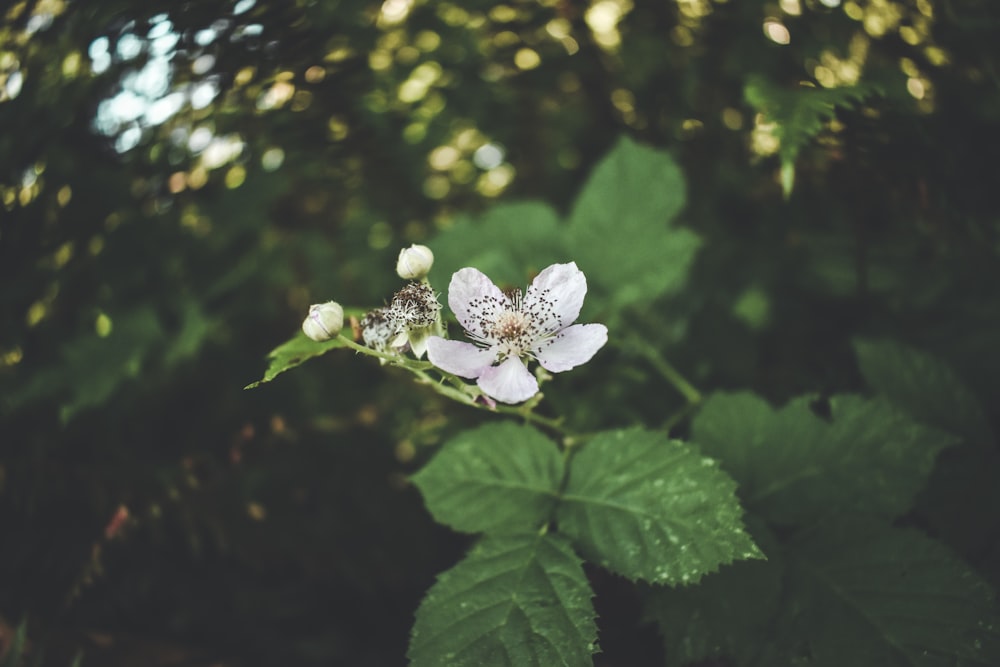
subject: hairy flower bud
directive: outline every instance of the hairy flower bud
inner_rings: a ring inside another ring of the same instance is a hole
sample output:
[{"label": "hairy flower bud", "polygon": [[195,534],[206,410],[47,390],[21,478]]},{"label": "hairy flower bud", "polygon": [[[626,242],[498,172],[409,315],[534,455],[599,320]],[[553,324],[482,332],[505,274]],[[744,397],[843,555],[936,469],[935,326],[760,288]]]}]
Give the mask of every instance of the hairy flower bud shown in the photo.
[{"label": "hairy flower bud", "polygon": [[434,258],[432,251],[426,246],[413,244],[408,248],[402,249],[399,254],[396,270],[398,275],[405,280],[420,280],[428,274],[433,264]]},{"label": "hairy flower bud", "polygon": [[315,304],[310,306],[309,312],[302,325],[303,332],[311,339],[319,342],[331,339],[339,333],[343,327],[344,321],[344,312],[340,304],[332,301],[322,304]]}]

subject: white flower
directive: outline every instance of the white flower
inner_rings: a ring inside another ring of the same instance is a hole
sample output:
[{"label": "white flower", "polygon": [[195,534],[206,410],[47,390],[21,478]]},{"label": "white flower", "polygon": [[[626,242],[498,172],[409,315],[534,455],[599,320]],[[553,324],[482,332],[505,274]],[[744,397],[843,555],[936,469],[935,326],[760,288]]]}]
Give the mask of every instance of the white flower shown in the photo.
[{"label": "white flower", "polygon": [[337,302],[331,301],[326,303],[311,305],[307,316],[302,325],[303,332],[311,339],[319,342],[329,340],[338,334],[343,329],[344,316],[343,308]]},{"label": "white flower", "polygon": [[536,359],[545,370],[556,372],[569,370],[588,361],[607,342],[607,328],[600,324],[573,324],[578,316],[587,290],[586,278],[574,263],[550,265],[534,279],[523,296],[519,291],[504,294],[487,276],[473,268],[464,268],[454,274],[449,287],[448,303],[473,343],[449,340],[434,335],[427,340],[427,357],[435,366],[461,377],[476,379],[479,387],[486,395],[504,403],[516,403],[526,400],[538,392],[538,382],[525,365],[525,359]]},{"label": "white flower", "polygon": [[397,274],[404,280],[419,280],[427,276],[433,264],[434,258],[433,252],[426,246],[413,244],[408,248],[402,249],[399,254],[396,267]]}]

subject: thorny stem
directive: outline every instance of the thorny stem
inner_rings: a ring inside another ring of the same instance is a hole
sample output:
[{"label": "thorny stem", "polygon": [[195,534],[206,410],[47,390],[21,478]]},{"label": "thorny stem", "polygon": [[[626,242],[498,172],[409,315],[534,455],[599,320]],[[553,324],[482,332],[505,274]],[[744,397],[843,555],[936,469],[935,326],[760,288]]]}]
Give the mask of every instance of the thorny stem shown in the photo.
[{"label": "thorny stem", "polygon": [[[534,404],[530,403],[520,406],[497,405],[493,407],[475,400],[475,396],[464,389],[467,385],[451,374],[438,369],[431,363],[391,354],[384,353],[360,344],[341,334],[337,337],[345,346],[360,353],[378,358],[413,373],[421,383],[430,386],[433,390],[441,395],[468,406],[489,412],[512,415],[560,434],[565,438],[565,445],[567,449],[577,442],[580,436],[563,426],[561,419],[552,419],[532,412]],[[426,371],[434,368],[448,384],[432,377]]]},{"label": "thorny stem", "polygon": [[337,339],[347,347],[357,352],[378,358],[387,362],[412,370],[421,370],[433,368],[433,364],[403,357],[399,355],[380,352],[372,348],[359,344],[340,333]]}]

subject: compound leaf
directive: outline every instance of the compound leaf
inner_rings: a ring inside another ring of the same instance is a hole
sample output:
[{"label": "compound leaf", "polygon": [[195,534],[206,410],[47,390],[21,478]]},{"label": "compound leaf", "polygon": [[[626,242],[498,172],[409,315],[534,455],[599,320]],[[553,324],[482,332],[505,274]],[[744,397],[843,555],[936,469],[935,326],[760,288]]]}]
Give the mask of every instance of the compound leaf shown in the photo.
[{"label": "compound leaf", "polygon": [[836,511],[857,510],[893,518],[909,510],[931,471],[939,451],[957,443],[957,437],[916,423],[884,400],[845,395],[829,399],[829,421],[812,410],[812,400],[806,396],[794,400],[780,410],[774,410],[762,399],[752,394],[717,394],[709,398],[693,423],[693,440],[718,459],[740,484],[740,492],[749,509],[776,523],[805,524]]},{"label": "compound leaf", "polygon": [[963,437],[967,442],[988,447],[992,446],[994,439],[991,428],[979,400],[948,364],[932,355],[896,342],[856,340],[854,345],[861,371],[870,386],[918,421]]},{"label": "compound leaf", "polygon": [[988,585],[947,548],[912,529],[893,528],[875,520],[839,518],[811,529],[788,546],[789,586],[793,594],[778,625],[787,652],[808,652],[816,666],[933,667],[940,665],[983,666],[1000,664],[1000,619],[996,618],[993,593]]}]

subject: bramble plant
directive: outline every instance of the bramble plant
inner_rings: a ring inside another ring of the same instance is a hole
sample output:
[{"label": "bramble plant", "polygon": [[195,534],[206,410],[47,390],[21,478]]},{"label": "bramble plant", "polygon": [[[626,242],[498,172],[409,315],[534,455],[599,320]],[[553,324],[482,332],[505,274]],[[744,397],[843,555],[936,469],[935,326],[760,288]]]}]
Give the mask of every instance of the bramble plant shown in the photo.
[{"label": "bramble plant", "polygon": [[[475,230],[484,238],[505,240],[485,251],[462,226],[442,233],[427,245],[401,250],[396,273],[407,282],[384,306],[366,311],[331,302],[312,306],[303,324],[303,333],[274,350],[262,382],[334,349],[348,349],[410,374],[417,385],[494,418],[454,434],[412,478],[433,518],[456,531],[480,536],[463,560],[439,576],[417,611],[408,654],[412,665],[589,665],[600,648],[587,567],[600,567],[636,583],[642,594],[647,619],[658,624],[671,665],[723,658],[739,665],[989,665],[1000,659],[994,592],[959,556],[902,519],[912,512],[942,450],[992,444],[993,434],[975,397],[945,364],[918,351],[890,342],[858,340],[859,367],[876,395],[802,396],[777,409],[752,392],[700,394],[631,323],[640,305],[680,293],[701,240],[674,222],[684,203],[684,179],[668,154],[623,139],[592,175],[565,223],[542,203],[498,207]],[[631,423],[593,431],[552,410],[545,398],[549,386],[578,415],[601,397],[562,374],[606,353],[653,368],[686,399],[680,410],[657,424]],[[432,280],[450,274],[446,298],[454,323],[444,313]],[[499,288],[494,281],[517,284],[534,274],[527,291]],[[470,342],[447,337],[461,329]]]},{"label": "bramble plant", "polygon": [[1000,667],[1000,290],[1000,218],[995,167],[1000,138],[1000,3],[987,0],[608,0],[568,1],[281,0],[11,0],[0,13],[0,572],[0,667],[180,665],[329,667],[491,665],[624,667]]}]

